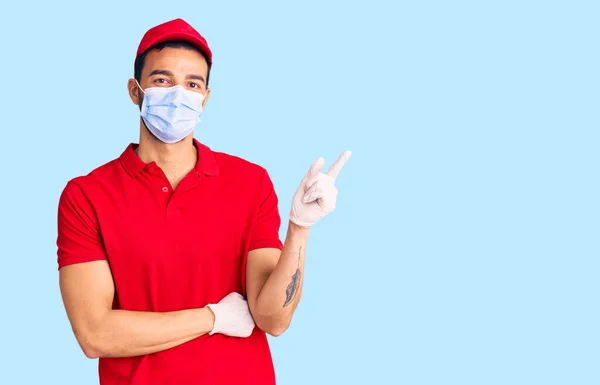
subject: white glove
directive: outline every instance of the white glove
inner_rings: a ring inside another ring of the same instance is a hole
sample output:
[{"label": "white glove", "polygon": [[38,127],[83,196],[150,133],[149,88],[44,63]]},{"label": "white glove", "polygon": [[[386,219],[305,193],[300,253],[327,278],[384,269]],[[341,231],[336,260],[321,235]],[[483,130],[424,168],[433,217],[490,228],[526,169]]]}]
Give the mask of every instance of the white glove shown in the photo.
[{"label": "white glove", "polygon": [[210,304],[206,306],[211,309],[214,314],[215,318],[213,329],[208,333],[211,335],[218,333],[234,337],[247,337],[251,335],[254,328],[255,324],[246,301],[240,293],[232,292],[226,296],[216,304]]},{"label": "white glove", "polygon": [[320,158],[313,164],[308,172],[303,179],[292,201],[292,205],[289,217],[292,222],[300,226],[308,227],[313,225],[319,220],[334,210],[336,203],[338,191],[335,185],[335,180],[344,165],[351,155],[351,151],[345,151],[333,164],[326,174],[321,173],[324,163],[324,159]]}]

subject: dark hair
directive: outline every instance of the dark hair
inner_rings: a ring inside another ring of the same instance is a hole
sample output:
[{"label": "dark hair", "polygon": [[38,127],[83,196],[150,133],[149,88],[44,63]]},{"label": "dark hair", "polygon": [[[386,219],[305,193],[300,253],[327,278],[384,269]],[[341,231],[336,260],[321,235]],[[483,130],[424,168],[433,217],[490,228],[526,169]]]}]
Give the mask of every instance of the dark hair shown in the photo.
[{"label": "dark hair", "polygon": [[208,87],[209,80],[211,67],[211,63],[206,54],[199,49],[195,46],[185,41],[169,41],[165,42],[159,43],[149,48],[141,54],[137,56],[135,61],[134,68],[134,77],[139,83],[141,80],[141,75],[143,68],[145,64],[145,60],[148,53],[152,50],[161,50],[164,48],[181,48],[195,51],[200,53],[204,58],[208,66],[208,71],[206,79],[206,87]]}]

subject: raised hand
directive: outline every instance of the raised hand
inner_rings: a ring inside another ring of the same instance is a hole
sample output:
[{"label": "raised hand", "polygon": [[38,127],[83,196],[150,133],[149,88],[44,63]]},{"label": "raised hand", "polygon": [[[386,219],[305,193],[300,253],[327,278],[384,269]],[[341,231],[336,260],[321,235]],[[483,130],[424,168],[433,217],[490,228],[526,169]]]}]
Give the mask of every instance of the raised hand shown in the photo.
[{"label": "raised hand", "polygon": [[335,209],[338,191],[335,185],[335,181],[347,160],[350,158],[351,152],[346,150],[333,164],[325,174],[321,172],[324,166],[324,159],[320,158],[311,166],[308,172],[303,179],[292,201],[292,205],[289,216],[291,221],[300,226],[308,227],[313,225],[319,220],[324,217]]}]

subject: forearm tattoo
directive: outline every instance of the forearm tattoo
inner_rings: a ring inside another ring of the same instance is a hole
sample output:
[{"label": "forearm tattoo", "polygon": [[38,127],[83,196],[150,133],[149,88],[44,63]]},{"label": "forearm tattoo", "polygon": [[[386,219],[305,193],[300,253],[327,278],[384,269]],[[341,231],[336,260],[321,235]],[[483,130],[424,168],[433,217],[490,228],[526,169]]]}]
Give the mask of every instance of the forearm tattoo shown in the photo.
[{"label": "forearm tattoo", "polygon": [[300,262],[302,249],[302,245],[299,250],[298,259],[298,266],[296,271],[292,277],[290,283],[287,287],[286,292],[286,298],[285,302],[283,306],[284,307],[288,306],[294,299],[299,287],[300,283],[301,276],[300,267]]}]

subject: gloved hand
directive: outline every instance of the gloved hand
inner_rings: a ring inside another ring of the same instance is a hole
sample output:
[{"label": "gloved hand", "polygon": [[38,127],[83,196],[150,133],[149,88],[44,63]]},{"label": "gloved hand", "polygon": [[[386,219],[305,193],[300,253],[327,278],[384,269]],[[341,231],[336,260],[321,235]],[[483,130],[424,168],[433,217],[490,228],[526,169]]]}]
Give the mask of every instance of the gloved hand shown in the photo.
[{"label": "gloved hand", "polygon": [[232,292],[226,296],[216,304],[210,304],[206,306],[211,309],[214,314],[215,318],[213,329],[208,333],[211,335],[218,333],[233,337],[247,337],[251,335],[254,328],[255,324],[246,301],[240,293]]},{"label": "gloved hand", "polygon": [[324,159],[320,158],[313,164],[303,179],[292,201],[292,205],[289,217],[292,222],[300,226],[308,227],[313,225],[319,220],[334,210],[336,203],[338,191],[335,185],[335,180],[344,165],[351,155],[351,151],[345,151],[333,164],[326,174],[321,173],[324,163]]}]

